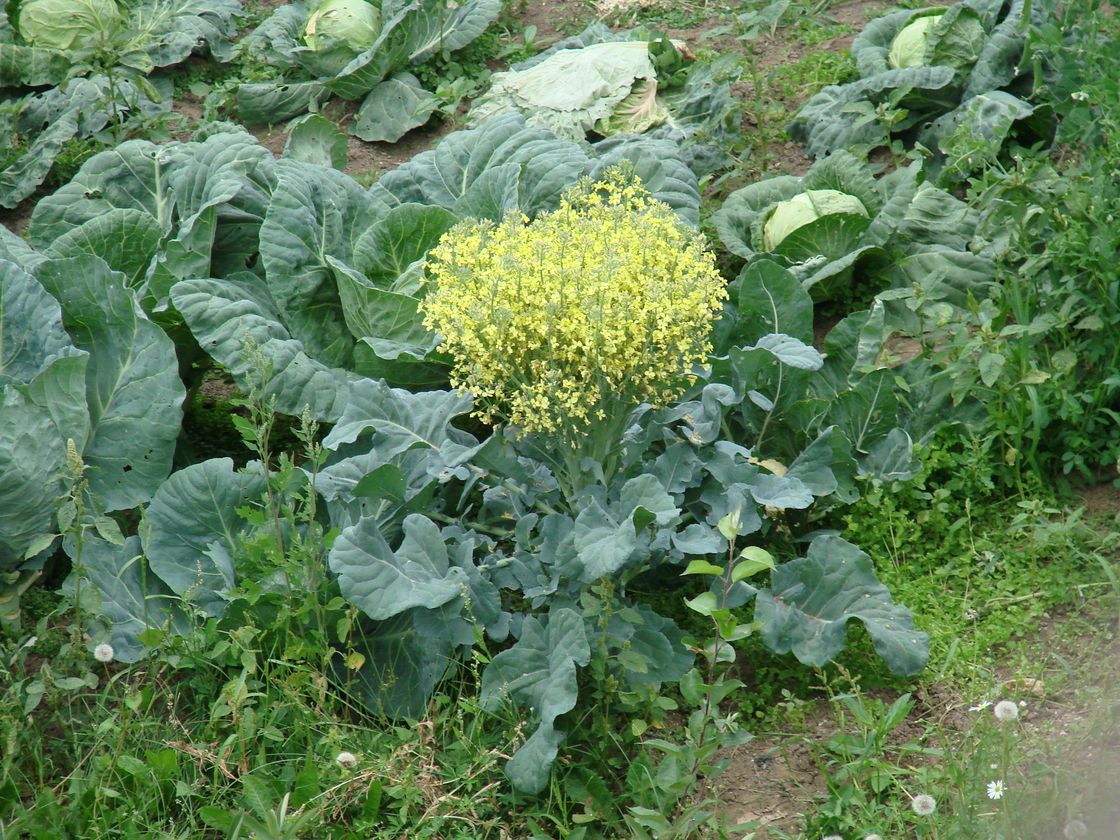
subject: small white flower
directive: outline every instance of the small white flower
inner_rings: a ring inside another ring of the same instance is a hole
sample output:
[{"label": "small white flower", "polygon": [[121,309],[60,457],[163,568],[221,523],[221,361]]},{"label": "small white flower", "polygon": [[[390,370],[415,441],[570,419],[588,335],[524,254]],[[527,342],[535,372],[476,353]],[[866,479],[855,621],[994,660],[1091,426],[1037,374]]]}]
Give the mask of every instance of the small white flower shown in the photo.
[{"label": "small white flower", "polygon": [[1013,701],[1007,700],[1002,700],[995,704],[994,713],[996,719],[1002,722],[1013,721],[1017,719],[1019,715],[1019,708]]},{"label": "small white flower", "polygon": [[969,707],[969,711],[975,712],[982,711],[992,705],[992,701],[985,699],[976,705]]},{"label": "small white flower", "polygon": [[1082,102],[1087,101],[1091,98],[1088,93],[1084,91],[1076,91],[1070,94],[1072,100]]},{"label": "small white flower", "polygon": [[934,813],[937,805],[936,800],[931,796],[927,794],[919,794],[914,796],[911,802],[911,807],[914,812],[920,816],[928,816]]},{"label": "small white flower", "polygon": [[974,609],[966,609],[964,616],[966,620],[971,621],[978,619],[979,615],[978,611]]},{"label": "small white flower", "polygon": [[829,835],[822,838],[822,840],[843,840],[843,837],[840,835]]},{"label": "small white flower", "polygon": [[348,751],[340,751],[335,760],[338,765],[343,768],[346,769],[352,768],[357,765],[357,757],[352,753]]},{"label": "small white flower", "polygon": [[866,836],[863,840],[883,840],[879,834],[871,834]]},{"label": "small white flower", "polygon": [[109,643],[101,643],[94,648],[93,655],[98,662],[105,663],[109,663],[114,659],[115,653],[114,649]]},{"label": "small white flower", "polygon": [[1077,819],[1075,819],[1067,823],[1063,831],[1063,836],[1069,840],[1077,840],[1088,836],[1088,828],[1085,823]]},{"label": "small white flower", "polygon": [[1002,799],[1005,791],[1003,780],[996,780],[988,783],[987,786],[987,794],[989,799],[996,800]]}]

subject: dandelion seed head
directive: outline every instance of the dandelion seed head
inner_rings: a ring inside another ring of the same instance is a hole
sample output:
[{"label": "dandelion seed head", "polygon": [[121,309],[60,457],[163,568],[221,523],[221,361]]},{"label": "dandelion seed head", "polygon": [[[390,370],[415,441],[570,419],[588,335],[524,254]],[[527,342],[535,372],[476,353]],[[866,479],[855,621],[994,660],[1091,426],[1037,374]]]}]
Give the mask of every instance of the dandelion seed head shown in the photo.
[{"label": "dandelion seed head", "polygon": [[348,751],[340,751],[335,760],[338,765],[343,768],[346,769],[352,768],[357,765],[357,759],[355,755]]},{"label": "dandelion seed head", "polygon": [[1019,715],[1019,708],[1013,701],[1007,700],[1000,700],[995,706],[993,711],[996,719],[1002,722],[1013,721],[1017,719]]},{"label": "dandelion seed head", "polygon": [[914,796],[911,802],[911,808],[918,816],[929,816],[935,812],[937,805],[936,800],[931,796],[927,794],[919,794]]},{"label": "dandelion seed head", "polygon": [[1088,828],[1085,823],[1078,819],[1074,819],[1067,823],[1063,831],[1063,836],[1068,840],[1077,840],[1088,836]]},{"label": "dandelion seed head", "polygon": [[105,663],[109,663],[114,659],[115,653],[114,649],[109,643],[101,643],[94,648],[93,655],[98,662]]},{"label": "dandelion seed head", "polygon": [[989,799],[996,800],[1002,799],[1005,791],[1004,783],[1003,780],[995,780],[989,782],[987,785],[987,795]]}]

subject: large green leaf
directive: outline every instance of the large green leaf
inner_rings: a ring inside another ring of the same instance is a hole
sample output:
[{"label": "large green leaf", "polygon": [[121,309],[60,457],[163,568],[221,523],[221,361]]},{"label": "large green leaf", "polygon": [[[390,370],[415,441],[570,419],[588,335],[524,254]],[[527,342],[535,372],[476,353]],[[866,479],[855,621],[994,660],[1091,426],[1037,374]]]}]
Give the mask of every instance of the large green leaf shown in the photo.
[{"label": "large green leaf", "polygon": [[353,249],[353,266],[365,274],[373,285],[386,289],[394,287],[398,280],[439,241],[440,237],[460,221],[457,215],[441,207],[407,203],[395,207],[361,234]]},{"label": "large green leaf", "polygon": [[587,165],[588,157],[576,144],[556,139],[551,133],[543,129],[527,127],[523,118],[510,114],[493,119],[477,128],[453,133],[444,138],[435,149],[420,154],[381,178],[371,191],[388,196],[397,203],[411,202],[454,210],[464,194],[487,170],[509,163],[519,167],[518,189],[520,209],[527,214],[556,207],[562,192],[579,178]]},{"label": "large green leaf", "polygon": [[31,244],[44,252],[55,241],[72,229],[92,219],[103,216],[116,209],[132,209],[144,212],[154,219],[160,230],[169,230],[172,221],[174,204],[168,181],[168,174],[189,157],[182,144],[172,144],[162,148],[145,140],[133,140],[98,154],[88,160],[70,182],[37,204],[31,218],[28,233]]},{"label": "large green leaf", "polygon": [[434,609],[465,593],[467,581],[462,569],[449,565],[447,548],[438,527],[424,516],[413,514],[404,520],[405,537],[399,548],[394,551],[385,540],[373,520],[365,517],[355,525],[342,531],[332,547],[329,557],[331,569],[336,573],[342,595],[375,620],[384,620],[416,607]]},{"label": "large green leaf", "polygon": [[340,662],[335,672],[340,682],[349,685],[374,713],[392,718],[421,719],[425,712],[433,690],[446,672],[454,654],[453,646],[444,639],[432,636],[427,627],[419,627],[416,617],[424,610],[406,611],[386,621],[360,620],[353,638],[353,648],[366,658],[362,666],[357,672],[346,670]]},{"label": "large green leaf", "polygon": [[155,67],[165,67],[182,62],[200,47],[205,46],[214,57],[224,61],[230,57],[232,41],[237,31],[237,19],[242,10],[240,0],[137,0],[126,5],[130,16],[117,50],[123,55],[131,51],[144,51]]},{"label": "large green leaf", "polygon": [[[49,411],[31,401],[13,384],[0,389],[0,487],[0,573],[16,569],[23,563],[25,553],[39,537],[52,533],[54,513],[64,489],[62,478],[66,465],[66,446],[59,434]],[[39,375],[48,378],[58,366],[57,362]]]},{"label": "large green leaf", "polygon": [[47,368],[56,358],[77,353],[63,325],[59,304],[43,287],[39,281],[12,262],[0,261],[0,388],[11,382],[27,384]]},{"label": "large green leaf", "polygon": [[156,492],[147,510],[144,548],[151,570],[186,602],[194,604],[211,616],[221,615],[228,604],[223,594],[234,587],[235,580],[233,557],[240,534],[251,526],[237,514],[237,509],[261,499],[265,489],[265,478],[258,473],[235,472],[231,458],[219,458],[194,464],[171,475]]},{"label": "large green leaf", "polygon": [[[149,629],[159,629],[181,636],[188,631],[189,625],[177,604],[177,598],[158,577],[147,568],[138,536],[131,536],[120,546],[109,543],[95,534],[88,534],[84,540],[79,569],[84,578],[97,589],[100,595],[97,617],[108,626],[104,629],[117,661],[129,663],[138,661],[148,649],[138,638]],[[94,641],[102,641],[100,633],[94,632]]]},{"label": "large green leaf", "polygon": [[[281,317],[262,280],[254,275],[244,274],[224,280],[206,279],[181,281],[172,288],[170,297],[202,348],[225,367],[244,391],[257,386],[264,399],[275,397],[277,411],[298,416],[308,406],[315,418],[329,422],[338,419],[349,402],[351,385],[359,378],[347,370],[328,366],[309,356],[301,343],[293,338],[281,322]],[[268,367],[262,370],[254,353],[249,352],[248,340]]]},{"label": "large green leaf", "polygon": [[365,379],[354,384],[341,417],[323,442],[326,448],[335,449],[355,441],[366,432],[370,432],[369,446],[384,462],[411,448],[429,449],[438,457],[437,462],[450,468],[464,462],[478,449],[478,440],[451,425],[453,419],[470,411],[472,407],[471,396],[457,391],[432,391],[416,393],[391,388],[382,382]]},{"label": "large green leaf", "polygon": [[283,151],[283,157],[344,171],[348,161],[348,146],[346,138],[336,123],[318,114],[309,114],[290,123],[288,129],[289,135]]},{"label": "large green leaf", "polygon": [[134,209],[114,209],[103,215],[97,216],[70,230],[50,244],[46,252],[50,257],[67,258],[87,254],[98,256],[112,269],[124,273],[128,288],[138,288],[144,281],[148,270],[160,247],[163,232],[153,217],[145,211]]},{"label": "large green leaf", "polygon": [[352,261],[354,244],[362,233],[387,211],[388,207],[368,194],[350,178],[335,170],[282,159],[276,164],[277,182],[260,234],[260,249],[271,296],[292,336],[304,344],[311,356],[335,367],[348,367],[352,360],[354,340],[345,325],[333,270],[327,259],[332,256],[346,265]]},{"label": "large green leaf", "polygon": [[761,623],[760,634],[767,645],[778,654],[792,652],[805,664],[819,667],[836,657],[844,648],[847,622],[853,619],[861,621],[871,637],[877,651],[894,673],[906,675],[917,673],[925,666],[929,655],[929,636],[915,629],[909,610],[893,603],[888,591],[875,576],[870,558],[855,546],[836,536],[819,536],[811,543],[807,556],[779,565],[772,573],[771,589],[757,594],[755,619]]},{"label": "large green leaf", "polygon": [[33,193],[36,188],[44,181],[61,150],[78,132],[79,114],[75,108],[63,113],[35,138],[28,151],[0,171],[0,207],[13,208]]},{"label": "large green leaf", "polygon": [[[879,145],[885,142],[884,128],[875,120],[860,121],[856,103],[879,104],[896,91],[908,91],[908,102],[914,101],[925,106],[925,112],[943,112],[954,107],[959,97],[959,88],[954,86],[955,72],[951,67],[912,67],[890,70],[845,84],[827,86],[808,100],[797,113],[787,129],[793,138],[805,144],[807,152],[814,157],[823,157],[831,152],[859,145]],[[923,112],[912,110],[912,116]]]},{"label": "large green leaf", "polygon": [[37,270],[38,280],[61,302],[64,325],[77,346],[90,354],[86,380],[91,429],[82,452],[89,471],[90,490],[107,510],[132,509],[147,501],[169,473],[182,419],[181,406],[186,394],[179,377],[174,345],[162,330],[143,315],[124,283],[124,276],[109,269],[97,256],[85,256],[42,263]]},{"label": "large green leaf", "polygon": [[325,85],[318,81],[297,82],[265,82],[241,84],[237,91],[237,108],[240,118],[248,125],[275,124],[307,112],[329,96]]},{"label": "large green leaf", "polygon": [[423,88],[418,79],[410,73],[400,72],[378,83],[364,99],[356,115],[350,132],[364,141],[395,143],[409,131],[426,123],[434,112],[439,102],[436,96]]},{"label": "large green leaf", "polygon": [[586,665],[590,658],[590,650],[581,616],[572,609],[562,608],[551,611],[547,618],[526,617],[520,639],[514,647],[497,654],[483,673],[480,703],[488,710],[496,710],[510,699],[531,709],[538,726],[507,764],[506,771],[516,789],[526,793],[537,793],[546,786],[563,734],[555,728],[556,718],[574,708],[578,691],[576,667]]}]

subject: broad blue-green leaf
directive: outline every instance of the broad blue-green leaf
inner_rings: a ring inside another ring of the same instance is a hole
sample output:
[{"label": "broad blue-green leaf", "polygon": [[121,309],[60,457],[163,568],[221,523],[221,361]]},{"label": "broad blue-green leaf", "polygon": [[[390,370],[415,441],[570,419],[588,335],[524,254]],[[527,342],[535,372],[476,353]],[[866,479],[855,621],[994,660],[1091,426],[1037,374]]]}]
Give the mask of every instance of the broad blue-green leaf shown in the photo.
[{"label": "broad blue-green leaf", "polygon": [[183,61],[201,46],[205,46],[214,58],[224,61],[230,57],[231,43],[236,34],[238,19],[242,11],[239,0],[138,0],[127,5],[128,17],[126,38],[116,47],[122,55],[136,50],[146,52],[154,67],[166,67]]},{"label": "broad blue-green leaf", "polygon": [[368,430],[372,432],[370,446],[385,461],[413,447],[428,448],[438,453],[446,466],[454,466],[466,459],[478,446],[477,441],[470,435],[454,428],[451,424],[452,419],[471,410],[472,402],[470,396],[456,391],[433,391],[416,393],[390,388],[383,383],[372,380],[361,380],[352,387],[349,399],[342,416],[324,440],[324,446],[331,450],[352,442]]},{"label": "broad blue-green leaf", "polygon": [[291,123],[288,128],[288,136],[283,153],[283,157],[344,171],[348,161],[348,147],[346,137],[334,122],[318,114],[309,114]]},{"label": "broad blue-green leaf", "polygon": [[258,473],[235,472],[231,458],[218,458],[192,465],[172,474],[156,492],[147,510],[144,549],[151,569],[184,601],[195,604],[209,615],[220,616],[228,603],[222,595],[236,584],[233,558],[240,535],[251,526],[237,514],[236,509],[260,500],[265,490],[265,478]]},{"label": "broad blue-green leaf", "polygon": [[529,214],[556,207],[563,191],[577,181],[588,165],[588,155],[575,143],[559,140],[546,130],[526,126],[523,118],[516,115],[505,115],[489,121],[477,128],[453,133],[444,138],[433,150],[423,152],[384,176],[370,191],[400,203],[411,202],[442,207],[454,211],[471,186],[490,169],[507,164],[518,166],[518,208]]},{"label": "broad blue-green leaf", "polygon": [[174,200],[170,190],[169,175],[191,156],[183,144],[172,144],[162,147],[145,140],[132,140],[98,154],[86,161],[74,179],[37,204],[31,218],[28,233],[31,244],[44,251],[68,231],[94,218],[105,215],[116,209],[131,209],[143,211],[154,219],[161,230],[168,230],[172,220]]},{"label": "broad blue-green leaf", "polygon": [[124,284],[124,276],[109,269],[97,256],[86,256],[43,263],[37,270],[38,279],[61,303],[64,325],[77,346],[91,354],[87,368],[87,396],[91,429],[82,452],[89,469],[90,490],[106,510],[129,509],[146,502],[169,473],[182,419],[181,406],[186,394],[179,376],[174,345],[163,331],[145,317]]},{"label": "broad blue-green leaf", "polygon": [[813,337],[813,306],[812,299],[793,275],[774,261],[759,259],[751,262],[740,275],[740,292],[738,300],[737,322],[734,329],[735,340],[743,342],[737,346],[747,346],[770,334],[784,334],[809,345]]},{"label": "broad blue-green leaf", "polygon": [[562,608],[551,611],[543,620],[532,616],[525,618],[518,644],[496,655],[483,673],[480,702],[487,710],[496,711],[507,699],[529,708],[534,720],[539,720],[539,725],[507,764],[506,771],[515,788],[526,793],[537,793],[545,787],[563,735],[555,729],[555,719],[575,707],[578,691],[576,665],[585,666],[590,658],[590,650],[582,619],[573,609]]},{"label": "broad blue-green leaf", "polygon": [[760,349],[768,351],[784,364],[802,370],[819,370],[824,361],[820,353],[810,345],[788,335],[776,334],[767,334],[758,339],[752,349]]},{"label": "broad blue-green leaf", "polygon": [[636,528],[640,529],[652,523],[662,527],[668,525],[677,519],[680,510],[664,486],[654,475],[644,474],[628,480],[621,489],[619,505],[623,516],[632,520]]},{"label": "broad blue-green leaf", "polygon": [[894,480],[903,481],[913,477],[917,471],[914,460],[912,442],[908,433],[900,428],[893,428],[889,433],[874,444],[860,465],[860,472],[880,480],[890,481]]},{"label": "broad blue-green leaf", "polygon": [[445,640],[420,631],[415,620],[416,611],[408,611],[385,621],[362,620],[358,623],[353,642],[354,649],[365,657],[364,665],[356,672],[347,671],[341,662],[334,670],[340,682],[350,684],[373,713],[397,719],[420,719],[424,714],[432,692],[446,672],[454,654],[452,646]]},{"label": "broad blue-green leaf", "polygon": [[813,96],[803,105],[787,128],[793,138],[805,144],[808,153],[814,157],[822,157],[833,151],[850,148],[862,144],[879,145],[886,140],[882,126],[875,120],[859,122],[859,113],[850,106],[859,103],[875,103],[885,100],[892,90],[908,90],[908,100],[914,100],[935,111],[951,110],[959,96],[959,88],[953,87],[955,72],[951,67],[927,67],[923,66],[889,70],[842,85],[829,85]]},{"label": "broad blue-green leaf", "polygon": [[373,286],[389,289],[419,260],[425,257],[428,251],[438,243],[440,238],[460,220],[458,216],[441,207],[410,203],[405,203],[392,209],[364,231],[354,245],[352,266],[365,274]]},{"label": "broad blue-green leaf", "polygon": [[350,178],[334,170],[282,159],[276,163],[277,182],[260,234],[260,249],[270,294],[290,334],[302,343],[312,357],[334,367],[347,367],[351,363],[354,342],[344,322],[333,270],[326,259],[331,256],[349,265],[357,238],[388,208],[371,197]]},{"label": "broad blue-green leaf", "polygon": [[436,96],[423,88],[418,79],[410,73],[400,72],[378,83],[365,98],[356,115],[351,131],[354,135],[367,142],[382,142],[395,143],[412,129],[425,124],[434,112],[439,102]]},{"label": "broad blue-green leaf", "polygon": [[163,232],[153,216],[145,211],[134,209],[114,209],[105,214],[97,216],[70,230],[51,243],[46,252],[49,257],[66,258],[89,254],[99,257],[112,269],[124,273],[128,288],[137,288],[143,283],[149,267],[160,247]]},{"label": "broad blue-green leaf", "polygon": [[148,650],[137,638],[149,628],[166,629],[175,634],[185,634],[190,626],[177,605],[177,598],[155,574],[147,569],[138,536],[129,537],[121,547],[114,545],[94,535],[87,535],[83,544],[80,569],[82,576],[100,592],[98,616],[108,624],[108,642],[112,645],[117,662],[137,662]]},{"label": "broad blue-green leaf", "polygon": [[793,652],[802,663],[821,667],[840,653],[844,646],[847,622],[853,619],[862,621],[872,639],[877,651],[894,673],[906,675],[917,673],[926,665],[929,653],[929,636],[915,629],[909,610],[893,603],[888,591],[875,577],[870,558],[855,546],[836,536],[821,536],[812,541],[807,556],[780,565],[772,573],[772,589],[759,591],[756,600],[755,619],[761,623],[760,634],[767,645],[777,653]]},{"label": "broad blue-green leaf", "polygon": [[694,523],[689,525],[682,531],[673,534],[672,541],[675,548],[687,555],[704,555],[717,554],[726,551],[727,545],[726,541],[715,529],[699,523]]},{"label": "broad blue-green leaf", "polygon": [[829,426],[808,446],[804,449],[788,467],[785,477],[798,479],[817,497],[827,496],[835,493],[841,501],[852,502],[858,494],[854,484],[856,463],[851,454],[851,445],[837,427]]},{"label": "broad blue-green leaf", "polygon": [[[0,572],[12,571],[22,565],[25,553],[38,537],[52,532],[54,513],[63,490],[62,476],[66,465],[66,444],[59,436],[49,411],[29,401],[13,383],[0,389],[0,476],[4,477],[0,484]],[[50,368],[41,375],[52,375]]]},{"label": "broad blue-green leaf", "polygon": [[600,578],[613,575],[626,565],[637,546],[634,521],[628,515],[619,522],[596,501],[592,501],[575,517],[574,544],[583,568],[582,579],[586,582],[592,582]]},{"label": "broad blue-green leaf", "polygon": [[202,348],[225,367],[243,390],[260,384],[261,371],[254,356],[247,352],[245,341],[249,337],[269,366],[268,377],[261,390],[262,398],[276,397],[278,411],[298,416],[307,405],[316,419],[331,421],[337,420],[349,401],[350,388],[359,378],[346,370],[330,367],[309,356],[300,342],[292,338],[281,322],[281,317],[261,280],[252,274],[223,280],[205,279],[181,281],[171,289],[171,298]]},{"label": "broad blue-green leaf", "polygon": [[465,593],[467,581],[463,571],[456,567],[449,568],[447,548],[438,527],[424,516],[410,515],[404,521],[405,539],[396,551],[389,546],[372,520],[365,517],[355,525],[342,531],[329,552],[330,568],[337,574],[342,595],[375,620],[385,620],[414,607],[434,609]]},{"label": "broad blue-green leaf", "polygon": [[56,120],[36,137],[27,151],[0,171],[0,207],[13,208],[33,193],[38,186],[45,180],[61,150],[79,131],[79,115],[76,109],[70,109],[61,114]]},{"label": "broad blue-green leaf", "polygon": [[330,96],[326,87],[321,81],[285,82],[273,82],[247,83],[237,86],[237,111],[245,125],[279,124],[287,119],[309,111]]},{"label": "broad blue-green leaf", "polygon": [[759,474],[749,484],[750,491],[757,504],[784,509],[802,509],[810,507],[814,500],[813,494],[798,478],[787,475],[782,476],[767,474]]},{"label": "broad blue-green leaf", "polygon": [[611,615],[607,631],[610,644],[625,651],[626,657],[623,661],[623,677],[630,686],[655,685],[678,680],[692,667],[694,659],[685,644],[683,631],[670,619],[660,615],[647,605],[643,604]]},{"label": "broad blue-green leaf", "polygon": [[63,326],[62,315],[58,302],[44,289],[40,282],[14,263],[0,260],[0,388],[11,382],[28,384],[57,358],[77,352]]}]

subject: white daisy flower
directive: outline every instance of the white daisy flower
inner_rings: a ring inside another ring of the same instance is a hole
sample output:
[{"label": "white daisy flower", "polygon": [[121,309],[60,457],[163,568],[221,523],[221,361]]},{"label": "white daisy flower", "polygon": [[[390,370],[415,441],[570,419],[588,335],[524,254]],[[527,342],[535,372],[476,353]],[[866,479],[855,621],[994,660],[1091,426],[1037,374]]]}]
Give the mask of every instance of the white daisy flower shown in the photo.
[{"label": "white daisy flower", "polygon": [[346,769],[352,768],[357,765],[357,757],[352,753],[348,751],[340,751],[335,760],[338,765],[343,768]]},{"label": "white daisy flower", "polygon": [[992,705],[992,701],[985,699],[976,705],[969,707],[969,711],[976,712],[984,710]]},{"label": "white daisy flower", "polygon": [[102,663],[109,663],[113,661],[115,654],[114,648],[109,643],[103,643],[95,646],[93,653],[95,660]]},{"label": "white daisy flower", "polygon": [[987,786],[987,794],[989,799],[996,800],[1002,799],[1004,795],[1005,789],[1003,780],[996,780],[988,783]]},{"label": "white daisy flower", "polygon": [[927,794],[918,794],[912,798],[911,805],[912,810],[920,816],[928,816],[934,813],[937,805],[936,800],[931,796]]},{"label": "white daisy flower", "polygon": [[995,704],[994,713],[996,719],[1002,722],[1013,721],[1017,719],[1019,715],[1019,708],[1013,701],[1007,700],[1002,700]]}]

